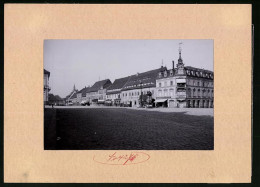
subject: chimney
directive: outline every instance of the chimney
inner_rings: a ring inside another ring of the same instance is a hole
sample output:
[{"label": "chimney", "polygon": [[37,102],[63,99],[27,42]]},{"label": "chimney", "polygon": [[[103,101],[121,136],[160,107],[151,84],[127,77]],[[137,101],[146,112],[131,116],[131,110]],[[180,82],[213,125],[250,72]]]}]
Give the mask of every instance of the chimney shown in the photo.
[{"label": "chimney", "polygon": [[174,61],[172,61],[172,67],[174,71]]}]

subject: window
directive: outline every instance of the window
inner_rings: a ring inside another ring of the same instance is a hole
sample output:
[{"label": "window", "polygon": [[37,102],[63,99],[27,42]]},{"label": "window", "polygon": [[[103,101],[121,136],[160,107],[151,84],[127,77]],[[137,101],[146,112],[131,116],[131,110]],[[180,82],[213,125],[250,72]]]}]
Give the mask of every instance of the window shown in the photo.
[{"label": "window", "polygon": [[173,70],[170,70],[170,76],[173,76]]},{"label": "window", "polygon": [[168,90],[166,88],[164,91],[164,96],[168,96]]},{"label": "window", "polygon": [[160,79],[162,76],[160,71],[159,76]]},{"label": "window", "polygon": [[161,96],[162,96],[162,90],[158,90],[158,95]]},{"label": "window", "polygon": [[172,86],[173,85],[173,81],[170,81],[170,85]]},{"label": "window", "polygon": [[139,97],[139,92],[137,92],[138,94]]},{"label": "window", "polygon": [[197,86],[200,86],[200,82],[197,82]]},{"label": "window", "polygon": [[167,86],[167,82],[165,80],[164,84],[165,88]]},{"label": "window", "polygon": [[159,83],[159,87],[161,87],[161,83]]},{"label": "window", "polygon": [[167,71],[164,72],[164,77],[167,77]]},{"label": "window", "polygon": [[174,94],[174,90],[172,89],[170,89],[170,96],[173,96]]},{"label": "window", "polygon": [[127,96],[127,93],[124,95]]}]

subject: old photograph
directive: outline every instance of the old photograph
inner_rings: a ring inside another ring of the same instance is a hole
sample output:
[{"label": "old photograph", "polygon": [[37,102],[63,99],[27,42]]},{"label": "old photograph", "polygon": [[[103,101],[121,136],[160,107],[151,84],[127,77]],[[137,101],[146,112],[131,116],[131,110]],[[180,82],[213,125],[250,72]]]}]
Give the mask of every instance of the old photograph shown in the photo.
[{"label": "old photograph", "polygon": [[43,96],[44,100],[44,150],[51,150],[214,150],[214,40],[199,40],[44,40],[44,68],[43,72],[44,84]]}]

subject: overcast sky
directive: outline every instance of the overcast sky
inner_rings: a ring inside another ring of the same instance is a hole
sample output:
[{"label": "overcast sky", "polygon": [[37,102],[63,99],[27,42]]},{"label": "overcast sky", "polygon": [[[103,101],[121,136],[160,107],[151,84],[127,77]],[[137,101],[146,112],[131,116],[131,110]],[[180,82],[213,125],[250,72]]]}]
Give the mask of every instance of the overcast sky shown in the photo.
[{"label": "overcast sky", "polygon": [[71,93],[74,83],[79,90],[86,86],[93,85],[96,81],[108,78],[113,82],[115,79],[128,76],[134,74],[143,72],[159,68],[162,64],[168,68],[172,68],[172,60],[174,60],[176,65],[178,58],[178,53],[179,43],[182,42],[182,58],[185,66],[191,66],[199,68],[202,68],[213,71],[213,40],[44,40],[44,68],[50,72],[50,78],[49,83],[51,87],[50,93],[64,97],[70,93]]}]

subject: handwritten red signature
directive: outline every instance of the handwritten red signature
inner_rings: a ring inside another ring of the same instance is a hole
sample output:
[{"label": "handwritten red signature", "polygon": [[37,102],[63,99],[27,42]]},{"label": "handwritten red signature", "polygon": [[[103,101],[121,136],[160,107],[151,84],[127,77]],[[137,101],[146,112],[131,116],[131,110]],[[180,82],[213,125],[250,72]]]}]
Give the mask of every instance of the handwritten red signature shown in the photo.
[{"label": "handwritten red signature", "polygon": [[111,154],[109,154],[95,155],[93,158],[94,161],[102,164],[117,165],[123,165],[138,164],[146,161],[150,159],[150,155],[146,154],[148,153],[141,152],[137,152],[123,153],[123,154],[119,152],[114,152]]}]

